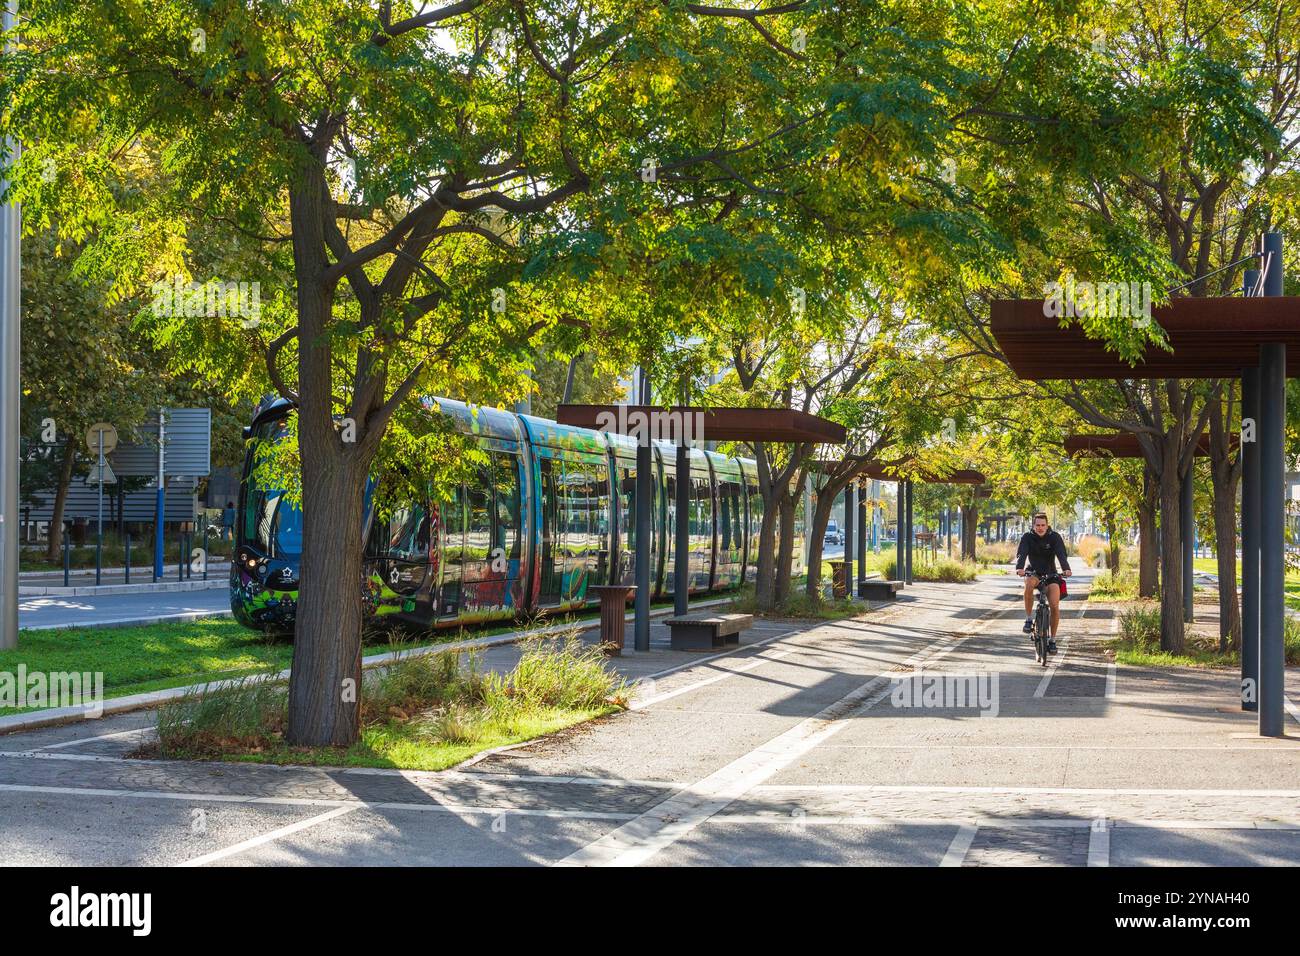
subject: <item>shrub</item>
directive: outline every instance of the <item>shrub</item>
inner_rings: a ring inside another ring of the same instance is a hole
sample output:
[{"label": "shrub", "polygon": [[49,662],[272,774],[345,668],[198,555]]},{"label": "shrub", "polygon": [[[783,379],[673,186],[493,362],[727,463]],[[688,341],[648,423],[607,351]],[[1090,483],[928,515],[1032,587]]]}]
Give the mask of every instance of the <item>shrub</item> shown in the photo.
[{"label": "shrub", "polygon": [[967,562],[963,562],[944,556],[933,562],[913,565],[913,576],[915,580],[922,581],[953,583],[965,583],[975,580],[979,567]]},{"label": "shrub", "polygon": [[1008,541],[1000,542],[978,543],[976,549],[976,560],[983,565],[1013,564],[1016,558],[1018,543]]},{"label": "shrub", "polygon": [[[630,693],[625,680],[607,667],[601,649],[583,644],[576,628],[556,640],[536,639],[522,644],[522,655],[512,671],[482,674],[478,655],[452,651],[407,655],[364,672],[361,720],[368,733],[382,735],[391,732],[390,721],[401,720],[409,733],[427,742],[472,745],[503,736],[536,734],[539,725],[565,711],[591,712],[625,705]],[[226,752],[257,751],[280,746],[287,723],[287,690],[282,683],[245,677],[222,686],[210,685],[165,705],[158,713],[159,751],[166,756],[218,756]]]},{"label": "shrub", "polygon": [[1099,537],[1091,535],[1082,535],[1073,550],[1089,567],[1103,567],[1105,562],[1104,558],[1109,546],[1105,540]]},{"label": "shrub", "polygon": [[1288,614],[1284,619],[1284,644],[1285,662],[1289,665],[1300,665],[1300,621]]},{"label": "shrub", "polygon": [[1090,598],[1104,599],[1135,600],[1138,596],[1138,573],[1136,568],[1122,566],[1118,572],[1104,571],[1094,576],[1089,594]]},{"label": "shrub", "polygon": [[287,691],[283,685],[266,680],[264,675],[247,675],[219,685],[210,684],[193,693],[185,695],[162,706],[156,715],[160,749],[163,754],[214,754],[230,748],[255,749],[268,743],[273,736],[282,732],[287,722]]},{"label": "shrub", "polygon": [[1160,651],[1161,627],[1161,614],[1158,606],[1139,606],[1123,611],[1120,616],[1120,631],[1122,640],[1137,650],[1145,652]]},{"label": "shrub", "polygon": [[611,699],[626,699],[627,693],[626,682],[607,667],[604,656],[598,647],[584,645],[576,630],[557,640],[537,640],[524,645],[524,652],[513,670],[506,674],[489,674],[484,679],[479,698],[490,704],[499,704],[503,698],[514,705],[591,711],[604,705]]}]

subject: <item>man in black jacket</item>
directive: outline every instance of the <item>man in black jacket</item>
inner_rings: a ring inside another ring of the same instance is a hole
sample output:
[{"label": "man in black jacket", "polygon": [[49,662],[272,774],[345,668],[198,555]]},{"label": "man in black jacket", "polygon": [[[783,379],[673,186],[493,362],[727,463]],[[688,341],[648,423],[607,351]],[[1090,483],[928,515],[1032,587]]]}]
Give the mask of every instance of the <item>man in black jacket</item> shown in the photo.
[{"label": "man in black jacket", "polygon": [[[1051,581],[1046,589],[1051,611],[1051,638],[1048,648],[1049,652],[1056,652],[1055,639],[1059,623],[1060,584],[1051,579],[1070,577],[1072,573],[1069,564],[1064,542],[1060,535],[1049,527],[1047,515],[1040,512],[1033,517],[1033,531],[1025,533],[1020,541],[1017,554],[1016,574],[1025,578],[1024,597],[1026,616],[1024,631],[1031,634],[1033,630],[1033,613],[1034,593],[1040,580],[1045,578]],[[1062,570],[1058,576],[1055,565],[1058,560]]]}]

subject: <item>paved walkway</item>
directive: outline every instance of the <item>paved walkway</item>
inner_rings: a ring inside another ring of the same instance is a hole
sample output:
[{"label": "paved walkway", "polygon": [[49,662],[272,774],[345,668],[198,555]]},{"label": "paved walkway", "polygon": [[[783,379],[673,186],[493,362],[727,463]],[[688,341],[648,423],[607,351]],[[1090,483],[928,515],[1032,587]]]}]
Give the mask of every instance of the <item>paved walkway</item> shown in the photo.
[{"label": "paved walkway", "polygon": [[[618,865],[723,864],[1092,865],[1300,863],[1300,739],[1261,740],[1236,706],[1237,676],[1229,671],[1154,671],[1110,665],[1098,650],[1116,624],[1109,609],[1067,601],[1060,653],[1050,668],[1037,667],[1023,634],[1015,580],[991,576],[971,585],[915,585],[902,601],[853,620],[829,623],[762,622],[734,654],[700,656],[669,651],[658,623],[652,651],[619,659],[619,670],[645,681],[632,710],[442,773],[318,769],[141,761],[122,756],[150,734],[151,717],[143,713],[0,738],[0,863]],[[484,655],[492,666],[508,667],[519,650],[507,646]],[[1287,674],[1291,698],[1300,697],[1300,673]],[[902,688],[916,689],[916,706],[900,706]],[[949,678],[939,690],[925,675]]]}]

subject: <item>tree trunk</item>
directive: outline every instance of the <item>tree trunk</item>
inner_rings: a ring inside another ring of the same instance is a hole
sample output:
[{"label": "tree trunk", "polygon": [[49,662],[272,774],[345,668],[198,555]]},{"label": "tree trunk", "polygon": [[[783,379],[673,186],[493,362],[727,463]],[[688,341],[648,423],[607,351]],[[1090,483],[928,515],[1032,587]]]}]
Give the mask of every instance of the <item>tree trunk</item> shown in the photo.
[{"label": "tree trunk", "polygon": [[75,462],[75,445],[70,435],[65,443],[63,459],[47,537],[46,559],[53,561],[59,559],[63,541],[63,523],[66,504]]},{"label": "tree trunk", "polygon": [[979,517],[977,506],[972,503],[964,506],[962,510],[962,530],[961,553],[962,560],[976,561],[976,540]]},{"label": "tree trunk", "polygon": [[761,611],[770,611],[775,605],[774,589],[775,573],[775,528],[777,516],[776,508],[765,502],[764,509],[760,524],[755,585],[755,605]]},{"label": "tree trunk", "polygon": [[821,569],[825,530],[837,496],[828,492],[830,486],[819,491],[809,530],[809,559],[805,592],[810,598],[819,599],[821,595]]},{"label": "tree trunk", "polygon": [[298,421],[299,451],[302,467],[303,549],[290,683],[287,742],[299,746],[348,746],[358,739],[361,685],[362,561],[361,532],[365,482],[372,451],[363,454],[361,442],[345,446],[334,423],[332,350],[329,329],[332,318],[333,289],[325,280],[325,202],[328,192],[319,158],[310,158],[303,167],[303,182],[289,193],[297,290],[299,402]]},{"label": "tree trunk", "polygon": [[1112,574],[1119,572],[1121,555],[1116,518],[1113,514],[1107,514],[1104,519],[1104,524],[1107,534],[1107,547],[1105,552],[1107,568]]},{"label": "tree trunk", "polygon": [[788,598],[790,594],[794,541],[794,518],[795,506],[792,497],[788,494],[782,494],[780,501],[780,524],[776,571],[774,583],[774,600],[777,605],[783,604]]},{"label": "tree trunk", "polygon": [[1157,527],[1158,487],[1150,471],[1144,469],[1143,497],[1138,507],[1139,545],[1139,596],[1143,598],[1155,598],[1158,589]]},{"label": "tree trunk", "polygon": [[[1161,649],[1169,653],[1180,654],[1184,651],[1185,624],[1183,604],[1181,502],[1181,487],[1184,476],[1180,475],[1178,442],[1168,438],[1164,444],[1164,466],[1159,485],[1160,493],[1160,545],[1161,565],[1164,571],[1160,589],[1161,613]],[[1189,473],[1185,480],[1192,480]]]}]

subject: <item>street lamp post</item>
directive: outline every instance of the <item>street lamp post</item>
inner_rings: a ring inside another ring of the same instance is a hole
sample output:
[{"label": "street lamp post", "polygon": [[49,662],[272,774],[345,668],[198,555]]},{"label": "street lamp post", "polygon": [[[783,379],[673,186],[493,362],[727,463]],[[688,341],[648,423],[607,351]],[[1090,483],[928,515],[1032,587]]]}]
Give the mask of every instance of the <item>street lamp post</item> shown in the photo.
[{"label": "street lamp post", "polygon": [[[20,252],[21,210],[18,203],[0,205],[0,649],[16,649],[18,636],[18,530],[20,367],[21,346],[20,329]],[[6,191],[8,182],[3,167],[15,163],[19,155],[19,144],[13,140],[0,145],[0,195]],[[8,0],[0,22],[6,35],[15,28],[17,21],[17,0]],[[15,48],[11,38],[6,50]]]}]

